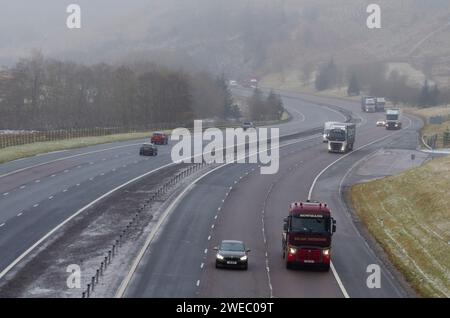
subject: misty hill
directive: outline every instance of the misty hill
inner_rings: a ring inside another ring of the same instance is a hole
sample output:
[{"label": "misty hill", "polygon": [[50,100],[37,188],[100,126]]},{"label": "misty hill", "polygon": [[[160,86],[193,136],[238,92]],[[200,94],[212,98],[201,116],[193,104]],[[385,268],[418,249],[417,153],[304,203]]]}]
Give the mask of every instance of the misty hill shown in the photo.
[{"label": "misty hill", "polygon": [[313,68],[333,57],[337,64],[343,65],[382,61],[407,63],[420,70],[436,81],[450,85],[447,81],[450,71],[450,2],[446,0],[377,0],[382,10],[382,29],[370,31],[366,26],[366,6],[373,1],[355,0],[203,0],[131,0],[126,2],[118,0],[76,1],[82,7],[82,28],[78,30],[68,30],[65,25],[65,6],[75,1],[41,0],[37,3],[23,0],[1,4],[3,15],[0,25],[0,64],[10,65],[20,57],[28,54],[32,48],[40,48],[45,55],[88,63],[150,59],[176,67],[204,67],[215,72],[223,72],[233,77],[259,76],[308,67]]}]

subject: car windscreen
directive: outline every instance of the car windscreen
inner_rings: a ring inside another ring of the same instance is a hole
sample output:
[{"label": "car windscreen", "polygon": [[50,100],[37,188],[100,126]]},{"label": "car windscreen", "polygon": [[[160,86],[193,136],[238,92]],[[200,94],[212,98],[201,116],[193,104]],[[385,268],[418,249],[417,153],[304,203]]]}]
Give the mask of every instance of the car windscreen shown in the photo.
[{"label": "car windscreen", "polygon": [[220,247],[220,250],[227,251],[233,251],[240,252],[245,250],[244,246],[242,243],[236,242],[223,242]]},{"label": "car windscreen", "polygon": [[346,135],[344,130],[340,129],[333,129],[329,131],[328,136],[329,140],[336,141],[345,141]]},{"label": "car windscreen", "polygon": [[294,232],[303,233],[330,233],[330,223],[328,218],[324,218],[304,217],[293,216],[291,220],[291,226],[290,231]]}]

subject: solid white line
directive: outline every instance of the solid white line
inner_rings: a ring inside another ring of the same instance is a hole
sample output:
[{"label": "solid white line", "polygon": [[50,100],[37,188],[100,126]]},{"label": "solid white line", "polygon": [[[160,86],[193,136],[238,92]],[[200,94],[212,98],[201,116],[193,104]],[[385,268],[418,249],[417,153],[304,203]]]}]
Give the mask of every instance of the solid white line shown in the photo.
[{"label": "solid white line", "polygon": [[[398,131],[380,138],[361,146],[346,154],[340,157],[336,160],[331,163],[320,172],[314,179],[309,191],[308,195],[308,199],[311,200],[313,190],[318,180],[327,170],[338,162],[347,157],[353,154],[353,153],[363,149],[373,144],[377,143],[381,141],[389,138],[401,132],[402,132],[402,130],[398,130]],[[411,120],[408,119],[410,118],[404,117],[407,118],[410,122],[410,124],[406,127],[401,129],[408,129],[411,125]]]},{"label": "solid white line", "polygon": [[[311,201],[312,193],[319,178],[331,167],[338,162],[354,153],[355,152],[365,148],[371,145],[391,137],[403,131],[400,130],[393,133],[383,137],[377,139],[371,142],[359,147],[353,151],[348,153],[334,161],[322,170],[314,179],[309,191],[308,198]],[[331,262],[330,266],[332,270],[334,276],[345,298],[349,298],[349,296],[332,262]],[[408,117],[404,117],[409,120],[409,125],[402,129],[408,129],[412,123]]]},{"label": "solid white line", "polygon": [[[2,278],[16,265],[31,252],[44,241],[59,229],[69,222],[71,220],[95,204],[106,197],[115,192],[140,179],[141,179],[150,174],[170,166],[174,165],[174,163],[170,163],[150,171],[127,182],[111,190],[90,203],[79,210],[65,220],[50,231],[35,243],[23,253],[18,257],[1,272],[0,273],[0,279]],[[32,207],[40,206],[38,204]]]},{"label": "solid white line", "polygon": [[350,298],[350,297],[345,288],[334,266],[332,262],[330,262],[330,267],[337,283],[338,283],[339,287],[345,298]]},{"label": "solid white line", "polygon": [[135,143],[137,144],[132,144],[113,147],[84,153],[79,154],[65,157],[45,162],[27,167],[15,170],[5,174],[1,175],[0,174],[0,178],[1,178],[17,173],[34,168],[42,166],[48,164],[65,160],[74,158],[88,155],[101,152],[128,147],[140,145],[142,143]]}]

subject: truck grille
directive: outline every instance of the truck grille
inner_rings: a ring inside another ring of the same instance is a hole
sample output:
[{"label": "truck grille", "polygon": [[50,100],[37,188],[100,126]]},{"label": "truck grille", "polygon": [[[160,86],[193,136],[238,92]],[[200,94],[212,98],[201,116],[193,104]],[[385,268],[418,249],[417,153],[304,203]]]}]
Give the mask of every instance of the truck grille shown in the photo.
[{"label": "truck grille", "polygon": [[308,248],[303,248],[299,250],[298,256],[300,261],[308,261],[321,262],[322,251],[320,249]]},{"label": "truck grille", "polygon": [[330,147],[332,151],[340,151],[342,146],[342,144],[340,143],[332,143],[334,142],[330,143]]}]

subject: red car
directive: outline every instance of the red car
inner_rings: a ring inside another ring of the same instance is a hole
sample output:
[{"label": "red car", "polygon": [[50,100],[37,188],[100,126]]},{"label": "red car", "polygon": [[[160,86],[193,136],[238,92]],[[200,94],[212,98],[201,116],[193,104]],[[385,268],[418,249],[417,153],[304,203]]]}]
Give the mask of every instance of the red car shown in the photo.
[{"label": "red car", "polygon": [[154,132],[151,138],[151,143],[159,145],[167,145],[168,143],[169,138],[167,134],[160,132]]}]

